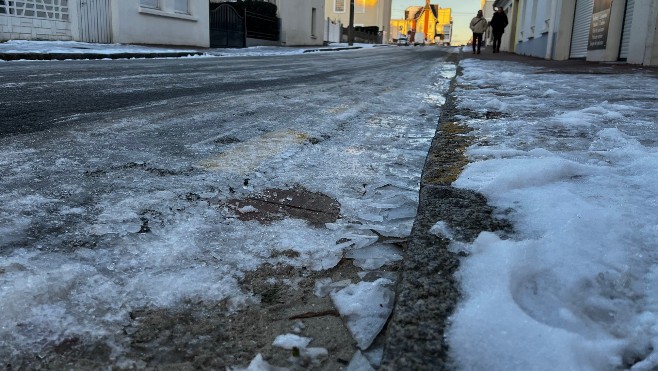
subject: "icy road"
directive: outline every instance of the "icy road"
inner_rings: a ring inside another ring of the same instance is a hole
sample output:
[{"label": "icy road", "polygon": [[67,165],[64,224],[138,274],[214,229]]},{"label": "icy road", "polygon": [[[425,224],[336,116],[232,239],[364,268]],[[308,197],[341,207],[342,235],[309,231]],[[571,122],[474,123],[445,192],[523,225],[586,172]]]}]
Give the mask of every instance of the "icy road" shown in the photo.
[{"label": "icy road", "polygon": [[[436,48],[385,48],[288,56],[107,61],[16,62],[0,65],[0,342],[0,359],[15,367],[53,365],[82,368],[103,366],[138,367],[188,363],[197,367],[243,367],[258,354],[242,349],[207,353],[227,340],[214,328],[186,328],[180,332],[195,335],[180,346],[166,340],[173,329],[145,335],[143,313],[182,325],[190,318],[205,318],[198,308],[219,308],[229,314],[268,298],[240,284],[246,276],[264,266],[283,266],[314,272],[330,269],[349,258],[365,274],[401,257],[396,244],[408,237],[416,211],[420,173],[437,125],[439,109],[457,68],[447,53]],[[360,349],[366,350],[374,339],[356,324],[347,324]],[[369,292],[390,305],[390,277],[369,281],[383,290]],[[337,306],[350,306],[350,293],[332,298]],[[310,363],[328,354],[317,349],[308,353]],[[271,277],[270,284],[296,285]],[[187,320],[171,315],[186,310]]]}]

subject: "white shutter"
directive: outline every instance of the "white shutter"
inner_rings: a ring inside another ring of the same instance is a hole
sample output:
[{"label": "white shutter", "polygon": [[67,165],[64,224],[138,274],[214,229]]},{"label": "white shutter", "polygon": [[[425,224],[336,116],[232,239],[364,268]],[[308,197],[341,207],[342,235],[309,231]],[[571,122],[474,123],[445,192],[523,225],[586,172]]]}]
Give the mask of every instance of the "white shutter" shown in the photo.
[{"label": "white shutter", "polygon": [[576,8],[572,33],[570,54],[570,58],[582,58],[586,57],[589,38],[590,25],[592,20],[594,0],[576,0]]},{"label": "white shutter", "polygon": [[635,0],[627,0],[622,34],[622,38],[619,59],[627,59],[628,57],[632,23],[634,6]]}]

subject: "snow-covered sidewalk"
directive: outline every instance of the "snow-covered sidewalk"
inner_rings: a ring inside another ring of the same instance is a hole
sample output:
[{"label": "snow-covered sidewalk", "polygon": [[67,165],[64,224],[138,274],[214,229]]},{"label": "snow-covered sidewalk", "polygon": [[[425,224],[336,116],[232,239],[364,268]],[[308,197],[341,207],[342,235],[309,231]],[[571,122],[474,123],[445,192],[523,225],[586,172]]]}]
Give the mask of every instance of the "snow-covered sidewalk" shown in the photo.
[{"label": "snow-covered sidewalk", "polygon": [[92,59],[115,58],[119,57],[124,58],[191,57],[226,57],[249,56],[266,56],[300,54],[311,52],[342,50],[353,48],[370,48],[376,46],[372,44],[357,44],[350,46],[344,43],[334,43],[325,47],[293,47],[259,46],[244,48],[198,48],[190,47],[172,48],[165,46],[152,46],[121,44],[103,44],[72,41],[43,41],[11,40],[0,44],[0,62],[4,59],[12,60],[17,59],[48,59],[53,56],[58,56],[51,59],[82,59],[86,57]]},{"label": "snow-covered sidewalk", "polygon": [[[458,108],[473,113],[460,118],[473,130],[474,143],[467,151],[470,163],[452,186],[481,192],[499,212],[498,216],[512,222],[515,232],[510,240],[485,231],[472,243],[453,239],[451,250],[466,252],[457,275],[464,295],[448,330],[448,342],[459,369],[478,370],[654,370],[658,368],[658,215],[658,116],[656,78],[646,74],[602,74],[546,73],[545,69],[504,61],[467,59],[460,62],[463,69],[455,92]],[[437,219],[437,230],[452,238],[450,226]]]}]

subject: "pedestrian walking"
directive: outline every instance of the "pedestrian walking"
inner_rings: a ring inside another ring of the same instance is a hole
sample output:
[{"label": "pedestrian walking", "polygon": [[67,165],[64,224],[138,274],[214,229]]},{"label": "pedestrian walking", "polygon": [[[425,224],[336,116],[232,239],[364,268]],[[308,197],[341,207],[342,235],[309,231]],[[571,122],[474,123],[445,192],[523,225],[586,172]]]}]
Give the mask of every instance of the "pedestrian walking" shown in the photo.
[{"label": "pedestrian walking", "polygon": [[482,10],[479,10],[476,16],[471,20],[470,24],[470,28],[473,33],[473,39],[472,43],[473,47],[473,54],[480,54],[481,47],[483,34],[486,30],[488,26],[488,22],[486,20],[483,16]]},{"label": "pedestrian walking", "polygon": [[493,16],[489,24],[492,30],[493,46],[493,53],[500,53],[500,47],[505,27],[508,25],[508,19],[502,7],[497,7],[496,11]]}]

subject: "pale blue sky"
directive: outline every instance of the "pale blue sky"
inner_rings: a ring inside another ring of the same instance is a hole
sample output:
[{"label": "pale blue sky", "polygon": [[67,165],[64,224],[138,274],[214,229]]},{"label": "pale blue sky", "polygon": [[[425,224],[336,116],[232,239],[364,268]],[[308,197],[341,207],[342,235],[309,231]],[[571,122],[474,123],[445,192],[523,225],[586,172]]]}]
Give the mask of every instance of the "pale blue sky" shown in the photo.
[{"label": "pale blue sky", "polygon": [[[465,43],[471,38],[471,32],[468,26],[470,21],[476,14],[480,8],[481,0],[431,0],[431,4],[437,4],[443,8],[451,8],[453,20],[453,44]],[[404,18],[404,9],[410,6],[425,6],[425,0],[393,0],[391,19],[400,19]]]}]

